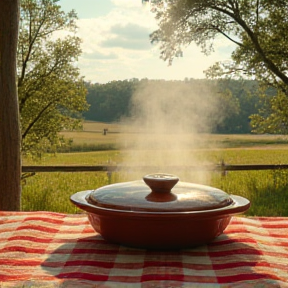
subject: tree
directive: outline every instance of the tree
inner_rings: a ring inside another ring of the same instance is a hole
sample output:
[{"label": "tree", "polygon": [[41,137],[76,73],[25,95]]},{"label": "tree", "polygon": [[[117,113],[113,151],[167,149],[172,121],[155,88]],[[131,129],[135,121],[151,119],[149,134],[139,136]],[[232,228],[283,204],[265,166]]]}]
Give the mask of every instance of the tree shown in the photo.
[{"label": "tree", "polygon": [[[218,89],[223,105],[222,112],[225,118],[217,127],[215,133],[231,133],[235,134],[244,133],[251,133],[251,122],[249,118],[251,114],[257,113],[257,108],[259,105],[259,100],[257,92],[258,88],[258,82],[251,80],[218,79]],[[225,100],[227,96],[223,99],[226,91],[231,94],[232,102]]]},{"label": "tree", "polygon": [[118,121],[123,117],[129,116],[130,110],[130,101],[134,92],[139,81],[137,80],[130,81],[126,80],[121,81],[112,81],[105,84],[91,84],[87,83],[87,102],[89,103],[90,107],[88,111],[83,113],[84,118],[88,120],[97,121],[109,122]]},{"label": "tree", "polygon": [[264,86],[259,89],[259,95],[261,103],[261,108],[258,113],[251,115],[251,125],[253,129],[253,132],[259,133],[282,134],[288,134],[288,99],[287,94],[283,93],[283,91],[279,90],[272,89],[268,89]]},{"label": "tree", "polygon": [[18,32],[19,4],[19,0],[1,0],[0,3],[0,104],[0,190],[0,210],[12,211],[15,210],[20,210],[21,187],[20,184],[21,169],[20,144],[20,136],[18,104],[16,82],[16,56]]},{"label": "tree", "polygon": [[[288,2],[283,0],[230,0],[226,1],[218,0],[169,0],[168,8],[158,7],[156,17],[159,23],[159,29],[151,34],[151,42],[160,42],[161,58],[171,63],[182,48],[193,42],[200,46],[205,54],[209,54],[213,49],[213,41],[220,36],[224,37],[234,43],[236,47],[231,56],[232,61],[228,63],[215,63],[206,73],[208,77],[235,76],[243,76],[257,79],[262,86],[275,88],[280,92],[271,98],[266,110],[261,113],[261,119],[265,118],[268,122],[269,111],[275,102],[277,97],[283,98],[288,96],[288,22],[287,18]],[[255,131],[265,131],[264,127],[258,130],[262,123],[257,115],[253,117]],[[278,109],[276,113],[280,116],[282,112]],[[287,121],[284,117],[280,122]]]},{"label": "tree", "polygon": [[[77,16],[73,10],[69,13],[65,14],[57,3],[60,0],[21,0],[20,27],[17,58],[18,70],[18,84],[19,108],[21,120],[22,152],[39,152],[44,147],[59,144],[60,139],[57,133],[64,129],[74,129],[79,125],[80,120],[73,117],[78,112],[87,109],[86,96],[86,91],[83,80],[75,63],[81,53],[80,44],[80,39],[75,36]],[[66,31],[66,37],[57,37],[57,31]]]}]

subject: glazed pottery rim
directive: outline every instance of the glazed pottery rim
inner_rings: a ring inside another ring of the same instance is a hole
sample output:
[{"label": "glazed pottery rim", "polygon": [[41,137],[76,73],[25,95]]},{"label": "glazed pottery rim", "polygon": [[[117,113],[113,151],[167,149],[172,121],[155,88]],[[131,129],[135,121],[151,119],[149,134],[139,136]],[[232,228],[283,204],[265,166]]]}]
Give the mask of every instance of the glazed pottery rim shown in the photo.
[{"label": "glazed pottery rim", "polygon": [[[129,211],[129,207],[127,207],[127,210],[117,209],[98,206],[94,204],[89,203],[88,199],[90,195],[94,190],[87,190],[85,191],[81,191],[74,194],[70,197],[70,201],[75,205],[81,209],[89,213],[98,214],[103,216],[114,215],[118,214],[122,216],[137,217],[153,217],[157,216],[162,218],[165,217],[175,216],[182,217],[189,219],[194,218],[204,219],[209,218],[221,218],[226,216],[230,216],[243,213],[249,209],[250,205],[250,201],[246,198],[236,195],[229,195],[233,201],[230,205],[223,207],[209,210],[179,211],[157,211],[133,210],[133,206]],[[157,218],[154,219],[157,220]]]}]

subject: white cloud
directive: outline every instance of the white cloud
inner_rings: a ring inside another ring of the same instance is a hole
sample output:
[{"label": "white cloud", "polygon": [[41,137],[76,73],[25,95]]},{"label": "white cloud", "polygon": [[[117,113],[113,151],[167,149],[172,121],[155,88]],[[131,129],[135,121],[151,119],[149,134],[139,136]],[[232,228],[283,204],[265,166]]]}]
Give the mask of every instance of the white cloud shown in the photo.
[{"label": "white cloud", "polygon": [[[79,29],[78,34],[82,41],[82,49],[84,53],[92,55],[96,52],[105,55],[117,54],[119,59],[135,57],[135,51],[140,50],[146,50],[146,54],[151,47],[149,35],[156,27],[153,16],[139,8],[128,12],[127,9],[117,7],[108,14],[104,16],[92,19],[82,19],[78,20]],[[132,49],[134,52],[130,53]]]},{"label": "white cloud", "polygon": [[153,32],[157,27],[154,17],[148,10],[143,8],[140,0],[111,0],[115,6],[109,13],[96,18],[84,19],[79,19],[78,24],[79,28],[78,35],[83,41],[82,46],[83,54],[78,63],[82,74],[89,81],[103,83],[114,80],[121,80],[134,78],[167,79],[178,79],[182,80],[186,77],[191,78],[204,78],[203,70],[205,70],[215,62],[225,58],[230,53],[227,53],[233,48],[229,48],[223,39],[215,41],[215,52],[208,57],[201,53],[201,48],[191,44],[184,52],[183,58],[176,58],[170,68],[162,59],[159,59],[160,51],[150,43],[149,34]]},{"label": "white cloud", "polygon": [[111,0],[112,3],[116,6],[118,6],[124,8],[136,8],[134,7],[138,8],[141,7],[142,3],[142,1],[140,0]]},{"label": "white cloud", "polygon": [[108,60],[106,59],[113,59],[113,60],[118,58],[117,54],[113,53],[103,53],[95,51],[90,53],[85,52],[87,53],[82,53],[81,57],[84,59],[90,59],[95,60],[104,59]]},{"label": "white cloud", "polygon": [[129,23],[125,25],[116,25],[112,26],[109,33],[111,36],[103,41],[100,46],[107,48],[120,47],[124,49],[141,50],[146,50],[152,47],[149,41],[149,30],[145,27],[140,26],[136,24]]}]

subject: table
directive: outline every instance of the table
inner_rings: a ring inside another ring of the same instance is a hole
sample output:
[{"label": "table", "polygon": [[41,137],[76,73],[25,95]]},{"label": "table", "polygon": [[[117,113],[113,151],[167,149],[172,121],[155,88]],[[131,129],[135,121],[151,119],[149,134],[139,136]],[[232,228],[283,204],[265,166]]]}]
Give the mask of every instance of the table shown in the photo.
[{"label": "table", "polygon": [[85,214],[77,214],[73,215],[48,212],[0,212],[0,288],[13,287],[25,288],[30,287],[106,287],[134,287],[138,288],[165,287],[269,287],[288,287],[288,218],[283,217],[233,217],[226,231],[210,244],[190,249],[175,251],[152,251],[141,249],[130,248],[119,245],[108,243],[92,229]]}]

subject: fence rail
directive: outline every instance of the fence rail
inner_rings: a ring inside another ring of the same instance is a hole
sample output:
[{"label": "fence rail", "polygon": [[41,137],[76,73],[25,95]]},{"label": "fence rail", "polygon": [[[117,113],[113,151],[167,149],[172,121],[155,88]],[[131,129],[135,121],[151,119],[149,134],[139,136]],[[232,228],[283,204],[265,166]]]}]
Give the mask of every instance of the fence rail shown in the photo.
[{"label": "fence rail", "polygon": [[[124,166],[118,165],[114,166],[110,165],[96,165],[92,166],[78,165],[70,166],[66,165],[48,166],[31,166],[22,166],[22,173],[51,172],[93,172],[102,171],[106,172],[125,171],[138,171],[136,170],[154,171],[159,166]],[[288,169],[288,164],[274,164],[268,165],[264,164],[242,165],[231,165],[223,163],[218,165],[189,166],[169,166],[171,169],[181,171],[185,170],[206,171],[219,171],[224,173],[228,171],[240,171],[263,170],[273,170]],[[162,167],[164,169],[166,168]]]}]

